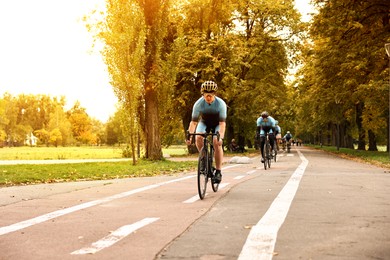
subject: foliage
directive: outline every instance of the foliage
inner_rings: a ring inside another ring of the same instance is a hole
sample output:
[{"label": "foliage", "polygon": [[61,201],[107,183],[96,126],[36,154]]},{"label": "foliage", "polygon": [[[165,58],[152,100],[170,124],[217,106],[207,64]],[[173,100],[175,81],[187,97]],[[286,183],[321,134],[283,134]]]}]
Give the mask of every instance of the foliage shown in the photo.
[{"label": "foliage", "polygon": [[15,97],[6,92],[0,100],[0,146],[18,146],[23,145],[27,135],[34,134],[39,140],[39,144],[47,145],[62,146],[74,144],[74,138],[81,144],[95,144],[103,142],[98,140],[98,134],[104,126],[96,120],[91,119],[77,101],[70,110],[66,111],[65,106],[66,102],[64,97],[59,98],[46,95],[28,95],[22,94]]},{"label": "foliage", "polygon": [[[314,18],[310,31],[311,41],[306,43],[306,50],[302,56],[304,64],[298,83],[296,96],[300,104],[297,108],[298,123],[296,129],[304,129],[312,135],[328,129],[332,134],[341,135],[341,140],[350,140],[350,141],[341,145],[345,147],[351,147],[351,140],[359,139],[359,149],[365,149],[365,142],[369,141],[369,150],[376,150],[376,140],[384,142],[386,134],[388,116],[388,97],[387,60],[384,50],[384,43],[390,42],[389,18],[388,13],[390,3],[384,0],[362,1],[343,0],[339,1],[327,1],[317,0],[318,13]],[[334,132],[334,125],[342,125],[343,133]]]}]

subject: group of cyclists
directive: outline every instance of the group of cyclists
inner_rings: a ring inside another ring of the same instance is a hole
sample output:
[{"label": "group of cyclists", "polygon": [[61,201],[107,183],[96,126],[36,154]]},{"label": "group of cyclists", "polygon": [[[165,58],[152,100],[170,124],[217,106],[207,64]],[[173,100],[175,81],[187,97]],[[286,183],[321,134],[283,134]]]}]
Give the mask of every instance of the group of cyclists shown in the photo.
[{"label": "group of cyclists", "polygon": [[262,157],[261,160],[262,164],[264,161],[264,156],[263,152],[267,133],[269,140],[270,141],[271,149],[278,149],[278,143],[287,144],[291,144],[292,139],[292,135],[289,130],[282,138],[281,135],[281,129],[278,123],[278,121],[273,118],[267,111],[263,111],[260,116],[257,120],[256,125],[257,123],[256,134],[256,141],[260,141],[260,148]]},{"label": "group of cyclists", "polygon": [[[188,130],[189,133],[200,133],[219,132],[219,138],[213,138],[213,144],[215,151],[215,157],[216,169],[214,183],[220,183],[222,178],[221,170],[223,158],[223,140],[225,135],[227,111],[226,103],[220,98],[215,95],[218,88],[217,84],[213,81],[205,81],[201,86],[201,96],[193,105],[192,115]],[[292,135],[288,130],[285,136],[281,139],[281,130],[278,124],[278,121],[272,117],[265,110],[257,120],[256,139],[260,141],[262,160],[264,162],[263,148],[265,143],[266,134],[268,133],[271,147],[274,147],[275,140],[283,139],[287,142],[292,141]],[[203,147],[203,137],[198,134],[195,138],[195,144],[199,152]],[[187,145],[192,144],[192,135],[186,141]]]}]

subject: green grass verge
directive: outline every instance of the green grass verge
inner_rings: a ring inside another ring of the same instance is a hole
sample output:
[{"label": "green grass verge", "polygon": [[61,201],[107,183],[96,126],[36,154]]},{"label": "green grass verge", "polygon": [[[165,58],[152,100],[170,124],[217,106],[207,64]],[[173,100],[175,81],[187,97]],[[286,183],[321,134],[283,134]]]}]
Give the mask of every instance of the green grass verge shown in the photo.
[{"label": "green grass verge", "polygon": [[[125,147],[113,146],[112,147],[108,146],[99,147],[95,146],[67,147],[31,147],[26,146],[22,147],[5,147],[0,149],[0,160],[51,160],[84,159],[113,159],[122,158],[122,152]],[[163,149],[163,153],[173,156],[182,156],[187,154],[187,149],[185,145],[181,146],[171,146]]]},{"label": "green grass verge", "polygon": [[146,160],[139,160],[137,165],[132,165],[131,161],[125,162],[84,163],[66,164],[26,165],[0,165],[0,186],[24,185],[42,183],[69,182],[73,181],[100,180],[120,178],[143,177],[172,174],[185,171],[194,170],[197,165],[197,161],[188,161],[176,162],[165,160],[153,162]]}]

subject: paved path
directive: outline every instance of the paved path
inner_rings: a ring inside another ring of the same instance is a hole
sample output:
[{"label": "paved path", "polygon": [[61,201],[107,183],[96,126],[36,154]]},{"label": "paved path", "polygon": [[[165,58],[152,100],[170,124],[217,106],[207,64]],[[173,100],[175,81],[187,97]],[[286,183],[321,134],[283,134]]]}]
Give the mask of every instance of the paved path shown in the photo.
[{"label": "paved path", "polygon": [[199,259],[211,260],[218,259],[273,259],[277,260],[306,259],[344,260],[355,259],[390,259],[390,174],[381,168],[341,158],[316,150],[300,147],[293,149],[292,154],[282,154],[269,170],[264,170],[257,157],[252,159],[250,164],[224,164],[223,180],[217,193],[213,193],[209,185],[207,197],[200,201],[197,195],[195,172],[187,172],[166,176],[85,182],[34,185],[30,186],[6,187],[0,189],[0,202],[6,201],[0,207],[0,259],[15,260],[62,259],[170,259],[192,260]]}]

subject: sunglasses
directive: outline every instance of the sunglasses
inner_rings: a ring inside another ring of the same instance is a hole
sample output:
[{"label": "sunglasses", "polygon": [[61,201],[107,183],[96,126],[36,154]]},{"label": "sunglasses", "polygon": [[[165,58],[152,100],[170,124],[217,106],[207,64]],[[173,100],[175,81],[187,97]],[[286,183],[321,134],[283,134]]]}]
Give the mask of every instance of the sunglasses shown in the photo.
[{"label": "sunglasses", "polygon": [[206,97],[212,97],[216,94],[213,92],[205,92],[202,94]]}]

